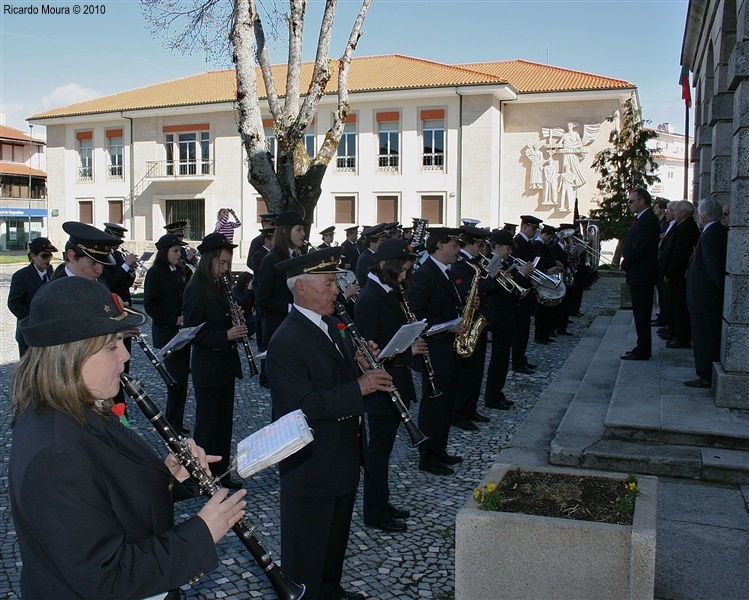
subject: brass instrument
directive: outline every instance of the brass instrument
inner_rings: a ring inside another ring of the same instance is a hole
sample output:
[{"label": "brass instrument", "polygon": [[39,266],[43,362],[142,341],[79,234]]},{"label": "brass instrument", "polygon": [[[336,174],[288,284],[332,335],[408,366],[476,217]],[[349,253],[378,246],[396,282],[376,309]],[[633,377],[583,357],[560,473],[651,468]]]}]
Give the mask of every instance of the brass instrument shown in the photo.
[{"label": "brass instrument", "polygon": [[[197,266],[188,260],[180,258],[180,262],[186,267],[194,274],[196,272]],[[194,250],[194,249],[189,246],[184,246],[183,248],[186,252],[190,250]],[[198,256],[197,250],[195,250],[195,257],[197,258]],[[199,257],[197,261],[199,263]]]},{"label": "brass instrument", "polygon": [[[131,266],[134,280],[130,287],[137,288],[143,285],[146,272],[148,270],[144,263],[154,254],[150,252],[146,254],[146,258],[139,257],[137,261]],[[127,256],[133,254],[125,249],[121,248],[119,249],[123,256]]]},{"label": "brass instrument", "polygon": [[[153,425],[168,449],[198,484],[203,494],[211,497],[222,489],[218,479],[209,476],[192,454],[185,438],[176,432],[144,390],[138,380],[123,373],[119,376],[126,392],[134,400],[145,416]],[[270,554],[255,535],[255,529],[248,517],[244,517],[231,528],[264,572],[280,599],[285,600],[296,600],[304,596],[305,586],[291,581],[273,561]]]},{"label": "brass instrument", "polygon": [[[527,276],[532,280],[542,287],[555,289],[559,287],[562,282],[561,276],[557,275],[549,275],[538,269],[534,266],[533,271]],[[527,262],[517,257],[513,256],[513,261],[521,267],[526,265]]]},{"label": "brass instrument", "polygon": [[[431,391],[429,396],[433,398],[441,397],[442,393],[438,388],[435,381],[435,375],[428,349],[425,354],[421,355],[423,359],[425,368]],[[399,286],[399,292],[401,299],[401,306],[407,318],[409,324],[417,321],[415,314],[412,311],[409,304],[404,290],[402,286]]]},{"label": "brass instrument", "polygon": [[[367,341],[363,338],[356,328],[353,322],[342,304],[336,301],[334,305],[336,313],[343,322],[348,332],[350,333],[355,346],[365,359],[370,369],[384,369],[384,365],[376,360],[369,349]],[[409,412],[395,386],[391,386],[390,397],[409,435],[412,445],[415,447],[424,442],[428,439],[419,429],[412,419]]]},{"label": "brass instrument", "polygon": [[[244,323],[239,311],[240,310],[231,292],[231,285],[227,275],[223,274],[218,280],[228,300],[230,307],[230,311],[232,322],[235,327],[243,325]],[[254,358],[247,334],[241,338],[249,365],[250,377],[260,374]]]},{"label": "brass instrument", "polygon": [[[336,281],[339,289],[344,296],[349,287],[353,285],[358,285],[355,273],[350,270],[344,270],[344,271],[336,273]],[[357,296],[352,296],[350,301],[355,302]]]},{"label": "brass instrument", "polygon": [[[514,264],[506,271],[500,270],[494,278],[497,283],[506,291],[511,294],[516,292],[521,300],[533,290],[519,285],[509,274],[516,266]],[[480,265],[487,277],[491,277],[491,272],[497,267],[493,267],[492,262],[489,258],[480,253]]]},{"label": "brass instrument", "polygon": [[481,273],[481,269],[467,260],[466,264],[470,266],[475,272],[470,289],[461,318],[461,322],[465,328],[464,333],[456,335],[454,343],[454,348],[458,355],[464,358],[470,357],[474,352],[480,336],[487,323],[483,316],[479,314],[473,306],[478,293],[478,285]]}]

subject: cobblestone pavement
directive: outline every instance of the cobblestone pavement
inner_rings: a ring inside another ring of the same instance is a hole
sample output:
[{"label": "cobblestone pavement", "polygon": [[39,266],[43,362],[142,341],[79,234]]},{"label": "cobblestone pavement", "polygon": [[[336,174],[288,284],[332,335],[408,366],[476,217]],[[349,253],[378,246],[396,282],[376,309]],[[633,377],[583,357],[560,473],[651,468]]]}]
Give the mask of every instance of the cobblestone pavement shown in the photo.
[{"label": "cobblestone pavement", "polygon": [[[537,398],[555,376],[594,318],[602,314],[612,314],[618,306],[620,277],[600,277],[591,290],[585,293],[582,310],[586,315],[572,320],[572,337],[558,337],[556,343],[542,346],[531,342],[529,352],[530,361],[539,365],[535,375],[510,375],[505,394],[517,403],[510,411],[479,409],[492,418],[490,423],[480,424],[477,433],[452,429],[448,451],[465,458],[452,477],[436,477],[417,470],[418,451],[411,448],[405,431],[401,428],[391,459],[391,486],[393,503],[411,509],[407,533],[390,534],[363,527],[360,492],[357,497],[344,572],[344,587],[381,600],[415,598],[454,598],[454,524],[456,513],[465,502],[502,447],[511,437],[533,407]],[[0,266],[0,395],[3,410],[0,416],[0,455],[2,462],[0,473],[0,598],[19,599],[21,559],[10,512],[7,465],[11,443],[8,385],[18,355],[14,338],[15,320],[6,307],[10,276],[19,266]],[[220,567],[192,586],[183,586],[187,597],[205,600],[221,598],[275,598],[273,590],[247,551],[232,533],[218,545]],[[280,547],[278,473],[274,467],[245,480],[248,491],[248,514],[257,529],[258,536],[277,559]],[[269,391],[259,386],[256,379],[238,381],[234,434],[234,444],[269,422],[271,401]],[[134,346],[130,372],[140,379],[153,399],[163,408],[166,388],[139,348]],[[135,426],[161,453],[163,445],[135,406],[129,411]],[[177,505],[175,511],[178,520],[195,514],[204,500],[198,498]],[[193,428],[194,402],[191,394],[187,405],[186,426]],[[418,403],[412,412],[415,419],[418,414]],[[143,331],[151,332],[149,323]]]}]

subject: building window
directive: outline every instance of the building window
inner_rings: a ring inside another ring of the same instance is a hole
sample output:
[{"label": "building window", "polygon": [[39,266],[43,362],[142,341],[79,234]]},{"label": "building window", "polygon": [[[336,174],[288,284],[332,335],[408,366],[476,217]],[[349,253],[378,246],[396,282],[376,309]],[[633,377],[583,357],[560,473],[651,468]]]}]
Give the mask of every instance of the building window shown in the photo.
[{"label": "building window", "polygon": [[377,196],[377,222],[380,223],[394,222],[399,220],[398,215],[398,196]]},{"label": "building window", "polygon": [[109,200],[108,203],[108,222],[118,224],[124,224],[124,201],[120,199],[116,200]]},{"label": "building window", "polygon": [[261,197],[257,197],[256,202],[256,222],[259,223],[261,222],[260,214],[267,214],[272,213],[268,209],[265,199]]},{"label": "building window", "polygon": [[443,223],[444,205],[444,197],[440,195],[421,195],[421,218],[428,220],[430,225],[440,225]]},{"label": "building window", "polygon": [[110,136],[111,132],[107,132],[107,136],[109,144],[108,159],[108,179],[123,179],[123,159],[122,136]]},{"label": "building window", "polygon": [[278,146],[277,141],[274,130],[265,128],[266,145],[266,149],[270,155],[271,162],[275,170],[277,162],[277,154]]},{"label": "building window", "polygon": [[442,170],[444,167],[444,119],[422,120],[423,142],[422,167],[428,170]]},{"label": "building window", "polygon": [[178,175],[182,176],[207,175],[211,174],[210,149],[210,134],[208,130],[199,132],[179,133],[166,133],[165,138],[166,162],[166,174],[170,176]]},{"label": "building window", "polygon": [[337,151],[336,167],[338,171],[346,171],[353,172],[356,168],[356,123],[347,123],[344,127],[344,129]]},{"label": "building window", "polygon": [[91,181],[93,178],[93,159],[92,132],[78,132],[77,136],[79,163],[78,178],[79,181]]},{"label": "building window", "polygon": [[[378,126],[379,143],[378,166],[379,170],[397,170],[399,165],[399,122],[395,120],[379,121]],[[378,120],[379,118],[383,115],[378,115]]]},{"label": "building window", "polygon": [[90,224],[92,225],[94,223],[93,210],[93,200],[79,200],[79,221],[83,223]]},{"label": "building window", "polygon": [[308,128],[304,135],[304,142],[305,148],[307,153],[310,158],[314,157],[316,153],[316,145],[315,128],[313,123]]},{"label": "building window", "polygon": [[352,195],[350,196],[337,196],[334,198],[335,206],[335,224],[351,224],[356,223],[356,197]]},{"label": "building window", "polygon": [[186,221],[185,232],[185,240],[200,240],[204,237],[205,223],[205,199],[174,200],[166,199],[165,204],[166,213],[165,216],[166,223],[171,223],[177,221]]}]

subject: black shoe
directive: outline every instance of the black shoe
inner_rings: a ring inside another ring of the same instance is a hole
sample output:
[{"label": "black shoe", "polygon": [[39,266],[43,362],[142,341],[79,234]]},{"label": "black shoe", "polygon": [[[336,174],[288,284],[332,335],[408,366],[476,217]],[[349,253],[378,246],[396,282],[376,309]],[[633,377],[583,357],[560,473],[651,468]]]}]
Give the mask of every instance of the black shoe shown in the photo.
[{"label": "black shoe", "polygon": [[620,359],[623,360],[640,361],[644,361],[649,360],[649,357],[642,356],[637,354],[629,353],[626,354],[621,356]]},{"label": "black shoe", "polygon": [[576,317],[581,317],[585,315],[583,313],[578,311],[578,312],[572,314],[569,316]]},{"label": "black shoe", "polygon": [[436,475],[450,475],[454,474],[453,469],[441,464],[437,465],[431,464],[419,464],[419,470],[420,470]]},{"label": "black shoe", "polygon": [[526,362],[525,365],[528,369],[536,369],[537,367],[537,365]]},{"label": "black shoe", "polygon": [[507,410],[511,408],[513,404],[507,401],[500,400],[498,401],[489,401],[484,404],[488,408],[503,410]]},{"label": "black shoe", "polygon": [[691,388],[707,389],[712,387],[710,382],[702,378],[698,377],[697,379],[683,382],[684,385]]},{"label": "black shoe", "polygon": [[548,340],[543,340],[538,339],[534,340],[534,343],[545,345],[546,345],[549,343]]},{"label": "black shoe", "polygon": [[491,422],[489,418],[481,414],[476,411],[474,411],[469,415],[469,419],[473,421],[485,423]]},{"label": "black shoe", "polygon": [[691,348],[691,344],[681,342],[674,338],[673,340],[669,341],[665,344],[666,348],[673,349],[687,349]]},{"label": "black shoe", "polygon": [[390,532],[405,532],[407,529],[407,524],[402,521],[394,519],[392,516],[388,515],[383,519],[377,522],[371,522],[369,523],[365,521],[366,526]]},{"label": "black shoe", "polygon": [[386,506],[386,510],[390,516],[396,519],[403,519],[407,518],[411,516],[410,510],[396,507],[389,503]]},{"label": "black shoe", "polygon": [[523,366],[518,369],[513,370],[517,374],[527,374],[529,375],[534,373],[534,371],[528,367],[527,366]]},{"label": "black shoe", "polygon": [[557,335],[572,336],[573,334],[569,332],[565,329],[561,330],[559,330],[557,331]]},{"label": "black shoe", "polygon": [[466,431],[477,431],[480,429],[473,422],[468,419],[459,419],[452,422],[452,426],[460,429]]},{"label": "black shoe", "polygon": [[228,489],[234,490],[238,490],[244,488],[241,482],[231,477],[227,477],[221,480],[221,485]]},{"label": "black shoe", "polygon": [[365,600],[366,596],[363,594],[358,592],[354,592],[344,591],[339,600]]},{"label": "black shoe", "polygon": [[445,454],[440,457],[441,462],[445,465],[450,466],[459,464],[463,461],[462,457],[445,453]]}]

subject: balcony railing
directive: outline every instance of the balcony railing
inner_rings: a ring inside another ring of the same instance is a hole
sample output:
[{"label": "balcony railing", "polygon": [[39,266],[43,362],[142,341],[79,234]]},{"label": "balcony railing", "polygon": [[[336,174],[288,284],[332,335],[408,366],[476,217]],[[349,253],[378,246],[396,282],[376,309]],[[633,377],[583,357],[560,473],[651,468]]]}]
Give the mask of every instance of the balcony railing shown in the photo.
[{"label": "balcony railing", "polygon": [[336,167],[337,171],[347,171],[351,172],[355,171],[356,167],[356,156],[336,156]]},{"label": "balcony railing", "polygon": [[147,171],[146,178],[194,178],[211,177],[215,174],[214,169],[214,161],[147,161]]},{"label": "balcony railing", "polygon": [[399,155],[395,154],[379,154],[378,157],[378,170],[385,171],[397,171],[399,164]]},{"label": "balcony railing", "polygon": [[422,168],[425,170],[444,170],[444,153],[422,153]]}]

